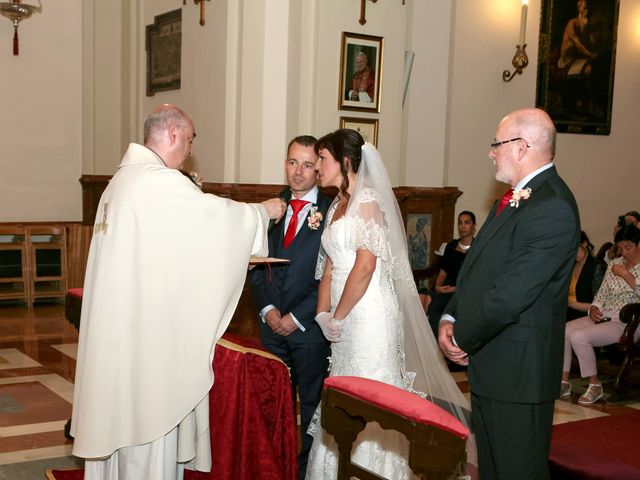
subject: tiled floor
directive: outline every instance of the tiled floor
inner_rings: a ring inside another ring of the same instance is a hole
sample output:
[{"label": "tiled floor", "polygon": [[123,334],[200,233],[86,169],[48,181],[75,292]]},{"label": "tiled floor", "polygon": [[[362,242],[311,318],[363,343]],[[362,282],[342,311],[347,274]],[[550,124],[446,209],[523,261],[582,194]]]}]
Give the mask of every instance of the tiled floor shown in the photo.
[{"label": "tiled floor", "polygon": [[66,456],[70,454],[72,443],[64,437],[64,425],[71,415],[77,332],[64,318],[64,308],[60,305],[47,305],[37,306],[30,311],[23,307],[0,304],[0,465]]},{"label": "tiled floor", "polygon": [[[29,309],[0,303],[0,473],[2,465],[68,456],[71,451],[71,442],[64,437],[63,431],[66,420],[70,417],[73,394],[73,383],[77,343],[77,331],[64,319],[64,308],[60,305],[42,305]],[[630,408],[640,409],[640,402],[636,401],[615,404],[600,402],[590,408],[577,405],[578,393],[574,393],[569,400],[557,400],[556,405],[554,423],[561,423],[618,414]],[[465,372],[457,372],[453,375],[463,391],[468,389]],[[579,387],[579,378],[574,383]]]}]

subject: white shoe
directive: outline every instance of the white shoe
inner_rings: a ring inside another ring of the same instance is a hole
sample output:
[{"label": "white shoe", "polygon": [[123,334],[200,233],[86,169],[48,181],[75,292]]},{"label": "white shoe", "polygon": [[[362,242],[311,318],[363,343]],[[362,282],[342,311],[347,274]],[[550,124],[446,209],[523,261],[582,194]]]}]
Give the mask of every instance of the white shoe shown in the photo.
[{"label": "white shoe", "polygon": [[562,380],[561,383],[560,396],[561,398],[566,397],[571,395],[571,386],[570,382]]},{"label": "white shoe", "polygon": [[584,405],[592,404],[596,402],[603,397],[604,393],[603,394],[603,389],[601,384],[589,384],[587,391],[578,399],[578,403]]}]

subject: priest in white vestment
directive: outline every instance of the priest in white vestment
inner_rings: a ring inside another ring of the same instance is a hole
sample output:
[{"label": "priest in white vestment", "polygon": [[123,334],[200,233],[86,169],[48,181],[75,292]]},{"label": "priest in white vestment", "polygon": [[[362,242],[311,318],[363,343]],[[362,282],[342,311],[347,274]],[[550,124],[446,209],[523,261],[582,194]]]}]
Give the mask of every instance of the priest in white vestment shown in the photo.
[{"label": "priest in white vestment", "polygon": [[227,327],[238,302],[246,276],[250,255],[267,255],[267,227],[270,218],[278,218],[284,213],[285,203],[276,198],[259,204],[245,204],[206,194],[178,170],[190,155],[195,132],[192,120],[175,105],[162,105],[145,119],[145,146],[132,143],[99,202],[86,273],[78,349],[71,433],[75,438],[73,454],[85,458],[85,479],[116,480],[180,480],[184,464],[190,461],[190,468],[208,472],[211,468],[208,413],[208,393],[214,381],[212,365],[214,346]]}]

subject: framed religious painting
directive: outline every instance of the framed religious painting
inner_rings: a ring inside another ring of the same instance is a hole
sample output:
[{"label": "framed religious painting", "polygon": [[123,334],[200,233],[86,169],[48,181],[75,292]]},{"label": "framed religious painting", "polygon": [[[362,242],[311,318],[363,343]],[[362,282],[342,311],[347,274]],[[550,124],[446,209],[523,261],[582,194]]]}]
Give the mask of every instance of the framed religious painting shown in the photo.
[{"label": "framed religious painting", "polygon": [[356,130],[362,136],[365,141],[370,143],[377,147],[378,135],[378,119],[359,118],[351,117],[340,117],[340,128],[346,128]]},{"label": "framed religious painting", "polygon": [[380,112],[382,66],[383,62],[383,37],[344,32],[342,32],[342,44],[339,86],[339,99],[338,108],[342,110],[350,110]]},{"label": "framed religious painting", "polygon": [[145,44],[147,55],[146,90],[146,96],[152,96],[157,92],[180,89],[181,83],[181,44],[182,34],[181,30],[182,18],[182,9],[178,9],[154,17],[154,24],[146,26],[146,40]]},{"label": "framed religious painting", "polygon": [[430,253],[432,222],[432,215],[429,213],[411,213],[407,215],[407,222],[406,227],[408,252],[412,270],[419,270],[427,268],[430,263]]},{"label": "framed religious painting", "polygon": [[542,0],[542,6],[537,79],[536,106],[546,110],[554,122],[559,133],[610,135],[613,96],[619,0]]}]

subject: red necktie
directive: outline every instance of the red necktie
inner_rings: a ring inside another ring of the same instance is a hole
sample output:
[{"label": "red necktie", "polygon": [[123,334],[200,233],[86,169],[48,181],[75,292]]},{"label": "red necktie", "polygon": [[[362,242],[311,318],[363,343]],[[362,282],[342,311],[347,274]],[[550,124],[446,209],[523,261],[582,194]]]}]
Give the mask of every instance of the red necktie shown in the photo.
[{"label": "red necktie", "polygon": [[497,217],[500,213],[506,206],[509,202],[513,195],[513,189],[508,189],[504,194],[501,199],[497,209],[496,211],[496,215]]},{"label": "red necktie", "polygon": [[305,200],[293,199],[289,201],[293,212],[289,222],[289,224],[285,234],[284,241],[284,247],[287,248],[289,247],[295,237],[297,231],[298,219],[298,215],[302,208],[309,202]]}]

